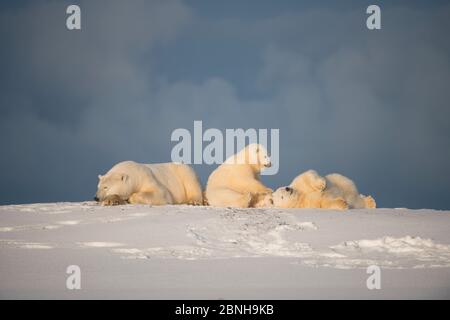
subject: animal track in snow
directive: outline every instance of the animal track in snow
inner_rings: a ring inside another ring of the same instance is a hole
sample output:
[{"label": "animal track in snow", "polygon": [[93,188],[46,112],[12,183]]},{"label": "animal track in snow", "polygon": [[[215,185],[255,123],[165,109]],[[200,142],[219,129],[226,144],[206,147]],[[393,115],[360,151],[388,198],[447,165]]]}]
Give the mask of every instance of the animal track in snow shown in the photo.
[{"label": "animal track in snow", "polygon": [[360,240],[345,241],[334,246],[330,246],[331,251],[318,251],[308,259],[301,260],[301,263],[306,265],[338,268],[343,269],[362,268],[366,268],[371,265],[376,265],[383,268],[390,269],[450,267],[450,245],[439,244],[430,239],[425,239],[418,237],[407,236],[398,238],[386,236],[385,237],[369,240],[364,239]]},{"label": "animal track in snow", "polygon": [[186,234],[193,243],[189,246],[184,245],[139,249],[135,248],[127,249],[114,249],[113,252],[118,253],[123,257],[141,259],[156,257],[161,258],[194,259],[215,258],[259,257],[268,256],[303,257],[311,254],[312,250],[309,244],[292,242],[285,239],[285,233],[290,232],[317,230],[319,228],[312,222],[299,222],[293,215],[279,214],[261,209],[254,210],[229,208],[220,212],[219,221],[217,216],[206,219],[202,223],[186,225]]}]

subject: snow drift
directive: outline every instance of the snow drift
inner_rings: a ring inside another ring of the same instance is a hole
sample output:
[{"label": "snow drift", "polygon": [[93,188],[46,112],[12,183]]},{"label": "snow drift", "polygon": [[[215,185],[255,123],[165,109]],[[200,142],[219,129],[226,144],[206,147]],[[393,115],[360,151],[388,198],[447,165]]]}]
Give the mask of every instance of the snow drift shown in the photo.
[{"label": "snow drift", "polygon": [[[394,209],[371,209],[343,211],[312,209],[243,209],[183,206],[168,206],[154,207],[142,205],[109,207],[102,207],[93,202],[78,203],[59,203],[0,206],[0,298],[228,298],[450,298],[450,211]],[[70,265],[80,265],[83,289],[72,291],[65,288],[66,268]],[[382,271],[382,289],[369,291],[366,286],[367,266],[378,265]]]}]

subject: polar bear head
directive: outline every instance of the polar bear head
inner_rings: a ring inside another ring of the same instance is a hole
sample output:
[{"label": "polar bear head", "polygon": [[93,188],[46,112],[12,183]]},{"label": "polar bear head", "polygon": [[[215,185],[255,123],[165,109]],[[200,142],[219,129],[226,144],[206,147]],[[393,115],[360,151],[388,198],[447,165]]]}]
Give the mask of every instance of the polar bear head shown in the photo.
[{"label": "polar bear head", "polygon": [[107,196],[115,195],[119,196],[122,200],[127,200],[131,192],[129,191],[132,189],[132,185],[128,175],[126,174],[114,172],[115,173],[108,173],[104,176],[100,175],[98,176],[99,180],[95,200],[99,201],[103,201]]},{"label": "polar bear head", "polygon": [[279,187],[272,195],[273,203],[274,207],[289,208],[297,208],[300,201],[301,196],[299,192],[294,189],[290,187]]},{"label": "polar bear head", "polygon": [[257,173],[263,169],[271,166],[271,161],[266,149],[263,145],[254,143],[255,144],[250,144],[244,148],[235,155],[227,159],[225,163],[230,164],[247,164],[253,167]]}]

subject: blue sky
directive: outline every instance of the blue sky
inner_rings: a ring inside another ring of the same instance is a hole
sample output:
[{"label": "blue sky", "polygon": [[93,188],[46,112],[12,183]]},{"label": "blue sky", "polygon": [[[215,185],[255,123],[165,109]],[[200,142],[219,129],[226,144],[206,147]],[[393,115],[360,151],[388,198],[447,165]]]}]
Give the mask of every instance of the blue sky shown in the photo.
[{"label": "blue sky", "polygon": [[[95,192],[97,175],[105,172],[116,162],[130,159],[143,162],[170,162],[170,133],[177,128],[193,129],[193,120],[202,120],[204,128],[280,128],[280,169],[278,175],[264,177],[264,182],[273,187],[286,185],[300,172],[313,168],[323,174],[340,172],[354,179],[362,193],[373,195],[381,207],[400,207],[450,209],[450,175],[450,113],[449,108],[450,58],[450,5],[443,1],[320,1],[20,1],[0,4],[0,69],[0,139],[2,144],[0,195],[0,203],[90,200]],[[72,3],[80,4],[82,12],[82,31],[67,31],[65,27],[65,8]],[[366,9],[369,4],[379,4],[382,11],[382,30],[370,31],[365,27]],[[194,166],[204,183],[214,166]]]}]

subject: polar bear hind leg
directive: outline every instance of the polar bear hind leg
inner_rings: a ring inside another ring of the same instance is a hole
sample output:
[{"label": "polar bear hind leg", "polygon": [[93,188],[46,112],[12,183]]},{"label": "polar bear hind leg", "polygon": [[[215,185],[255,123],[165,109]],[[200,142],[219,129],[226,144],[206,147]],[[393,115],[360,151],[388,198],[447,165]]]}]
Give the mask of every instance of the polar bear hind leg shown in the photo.
[{"label": "polar bear hind leg", "polygon": [[260,208],[266,208],[273,207],[274,205],[274,203],[272,193],[266,193],[264,194],[254,194],[253,193],[251,202],[249,206],[251,207]]},{"label": "polar bear hind leg", "polygon": [[154,190],[156,191],[152,191],[133,193],[128,200],[130,204],[141,204],[156,205],[160,205],[173,204],[174,202],[172,197],[170,193],[166,191],[162,190]]},{"label": "polar bear hind leg", "polygon": [[361,209],[366,207],[364,199],[360,195],[355,184],[352,180],[347,177],[340,174],[334,173],[335,174],[330,174],[325,177],[327,181],[327,187],[330,191],[330,192],[343,198],[347,203],[350,209]]},{"label": "polar bear hind leg", "polygon": [[357,190],[356,186],[353,181],[345,176],[344,176],[340,174],[335,173],[325,176],[326,180],[328,180],[330,184],[337,186],[343,193],[348,194],[359,194]]},{"label": "polar bear hind leg", "polygon": [[349,207],[346,201],[342,198],[341,197],[335,198],[324,196],[321,201],[321,208],[328,209],[345,210],[349,209]]},{"label": "polar bear hind leg", "polygon": [[293,180],[290,186],[298,191],[303,193],[307,193],[317,191],[323,191],[326,186],[326,180],[322,177],[314,170],[308,170],[297,177]]},{"label": "polar bear hind leg", "polygon": [[371,196],[365,196],[361,195],[362,199],[363,199],[365,204],[365,208],[376,208],[376,203],[375,199]]},{"label": "polar bear hind leg", "polygon": [[327,184],[327,188],[329,186],[335,193],[339,191],[348,204],[350,209],[376,208],[376,203],[374,199],[370,196],[360,195],[358,190],[354,182],[350,179],[340,174],[335,174],[326,175]]},{"label": "polar bear hind leg", "polygon": [[230,189],[226,188],[220,188],[216,189],[209,190],[207,194],[209,205],[219,207],[231,207],[246,208],[250,207],[252,201],[252,197],[251,193],[240,193]]}]

